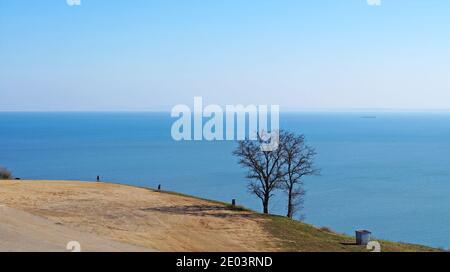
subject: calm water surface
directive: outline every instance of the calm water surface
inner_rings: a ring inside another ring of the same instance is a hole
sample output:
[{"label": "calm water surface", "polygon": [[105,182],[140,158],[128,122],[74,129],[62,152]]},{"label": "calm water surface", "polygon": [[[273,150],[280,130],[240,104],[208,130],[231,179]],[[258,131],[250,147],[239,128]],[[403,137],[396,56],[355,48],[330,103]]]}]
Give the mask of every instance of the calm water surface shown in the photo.
[{"label": "calm water surface", "polygon": [[[308,178],[306,184],[308,193],[305,204],[306,222],[320,226],[329,226],[336,231],[352,234],[355,229],[368,228],[379,238],[450,248],[450,113],[376,113],[377,118],[362,118],[367,113],[291,113],[281,115],[281,128],[304,133],[311,145],[315,146],[318,152],[316,163],[322,170],[321,176]],[[256,210],[260,209],[259,201],[246,193],[245,171],[240,169],[231,153],[236,146],[235,142],[173,142],[169,132],[173,121],[167,113],[0,113],[0,164],[8,167],[18,177],[32,179],[59,179],[92,180],[98,175],[107,180],[136,185],[155,187],[160,183],[166,189],[218,200],[229,201],[234,197],[240,203]],[[284,195],[280,192],[272,202],[272,212],[284,214],[285,202]]]}]

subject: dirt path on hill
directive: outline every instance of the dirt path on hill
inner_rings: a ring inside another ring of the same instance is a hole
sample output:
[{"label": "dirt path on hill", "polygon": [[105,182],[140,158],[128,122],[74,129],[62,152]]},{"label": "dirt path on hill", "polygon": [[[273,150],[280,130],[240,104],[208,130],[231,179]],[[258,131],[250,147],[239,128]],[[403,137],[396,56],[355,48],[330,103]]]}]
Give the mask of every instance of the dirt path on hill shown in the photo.
[{"label": "dirt path on hill", "polygon": [[[33,215],[28,213],[0,205],[0,252],[70,252],[73,250],[77,250],[89,252],[110,252],[133,251],[151,251],[148,249],[143,248],[98,237],[97,235],[80,232],[74,230],[55,223],[42,217]],[[75,244],[69,245],[75,242]]]}]

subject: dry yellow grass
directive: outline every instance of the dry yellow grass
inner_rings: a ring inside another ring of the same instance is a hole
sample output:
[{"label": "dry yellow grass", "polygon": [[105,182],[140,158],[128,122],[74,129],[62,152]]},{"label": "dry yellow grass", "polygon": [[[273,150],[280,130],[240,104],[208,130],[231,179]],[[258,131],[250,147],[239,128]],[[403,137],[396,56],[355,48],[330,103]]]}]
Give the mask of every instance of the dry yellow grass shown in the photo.
[{"label": "dry yellow grass", "polygon": [[[113,241],[119,245],[110,244],[108,248],[116,248],[120,250],[193,251],[213,251],[217,252],[250,251],[367,251],[365,247],[353,245],[354,238],[324,230],[299,222],[276,216],[265,216],[251,211],[232,209],[225,204],[172,193],[158,192],[143,188],[115,184],[67,181],[0,181],[0,204],[41,218],[50,224],[47,233],[43,235],[53,240],[54,223],[67,229],[57,229],[58,235],[68,236],[78,232],[82,236],[88,235],[103,241]],[[422,246],[381,241],[383,251],[434,251],[435,249]],[[28,222],[39,222],[41,234],[45,222],[34,218]],[[27,229],[36,229],[37,225],[32,223]],[[0,219],[0,238],[2,235],[2,223]],[[19,247],[24,240],[17,242],[15,246]],[[10,241],[8,246],[14,245],[14,241]]]},{"label": "dry yellow grass", "polygon": [[0,181],[1,204],[37,215],[71,228],[78,231],[93,234],[116,241],[160,251],[245,251],[278,250],[271,246],[271,238],[263,228],[257,215],[251,212],[230,210],[226,206],[198,199],[176,195],[156,192],[146,189],[114,184],[65,181]]}]

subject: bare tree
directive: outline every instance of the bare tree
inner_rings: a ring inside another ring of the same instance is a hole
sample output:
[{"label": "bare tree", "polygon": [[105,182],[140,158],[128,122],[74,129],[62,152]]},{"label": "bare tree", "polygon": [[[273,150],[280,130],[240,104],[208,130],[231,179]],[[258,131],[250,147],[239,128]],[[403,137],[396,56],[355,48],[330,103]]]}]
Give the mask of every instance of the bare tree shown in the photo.
[{"label": "bare tree", "polygon": [[297,135],[290,132],[282,131],[280,134],[280,148],[282,151],[282,162],[284,175],[283,178],[283,188],[288,196],[287,217],[293,218],[296,213],[303,208],[303,202],[305,194],[303,181],[303,177],[312,175],[319,174],[319,170],[315,168],[314,169],[313,160],[316,154],[315,149],[305,144],[305,135]]},{"label": "bare tree", "polygon": [[3,179],[11,179],[12,177],[11,172],[7,170],[7,169],[0,166],[0,180]]},{"label": "bare tree", "polygon": [[262,202],[263,206],[263,212],[268,215],[269,211],[269,203],[275,189],[279,188],[284,173],[282,171],[282,150],[281,148],[271,151],[264,151],[261,147],[264,142],[258,134],[258,141],[240,141],[238,147],[233,153],[233,154],[239,158],[239,164],[248,169],[247,178],[251,180],[248,186],[249,192],[256,195]]}]

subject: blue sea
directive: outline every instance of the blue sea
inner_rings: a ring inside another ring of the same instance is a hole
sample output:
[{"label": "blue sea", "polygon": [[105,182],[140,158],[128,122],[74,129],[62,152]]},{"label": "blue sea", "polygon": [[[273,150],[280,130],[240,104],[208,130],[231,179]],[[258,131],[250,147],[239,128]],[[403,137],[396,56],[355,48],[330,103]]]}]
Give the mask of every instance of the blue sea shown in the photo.
[{"label": "blue sea", "polygon": [[[309,144],[315,147],[318,153],[316,163],[321,170],[321,175],[305,179],[307,192],[304,213],[306,222],[320,226],[328,226],[336,231],[351,234],[357,229],[370,229],[377,238],[450,248],[450,113],[325,113],[281,113],[281,128],[305,134]],[[170,134],[173,120],[168,113],[29,113],[5,112],[0,114],[0,164],[9,168],[15,176],[27,179],[57,179],[94,180],[98,174],[104,180],[142,186],[155,187],[161,183],[164,189],[228,202],[236,198],[238,203],[256,210],[262,209],[259,200],[248,194],[246,188],[245,171],[239,167],[231,152],[236,146],[236,142],[174,142]],[[271,210],[275,213],[284,214],[286,201],[284,194],[279,192],[272,201]],[[376,118],[362,118],[368,115],[376,115]]]}]

